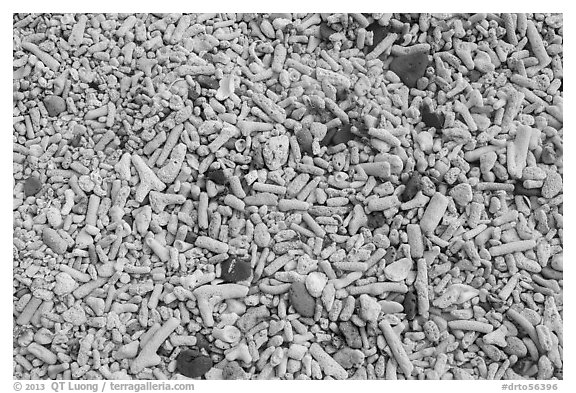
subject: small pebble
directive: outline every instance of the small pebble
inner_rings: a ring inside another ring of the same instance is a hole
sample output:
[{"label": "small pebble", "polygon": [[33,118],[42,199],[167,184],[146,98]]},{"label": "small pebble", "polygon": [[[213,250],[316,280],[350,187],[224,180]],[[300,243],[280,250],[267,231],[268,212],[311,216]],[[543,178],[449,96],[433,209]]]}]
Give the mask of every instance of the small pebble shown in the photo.
[{"label": "small pebble", "polygon": [[50,117],[57,117],[58,115],[66,110],[66,102],[62,97],[54,95],[49,95],[51,96],[46,97],[43,102],[46,109]]},{"label": "small pebble", "polygon": [[196,339],[196,346],[197,348],[207,350],[205,351],[210,352],[211,348],[211,344],[210,343],[203,334],[198,333],[195,335]]},{"label": "small pebble", "polygon": [[40,191],[42,187],[42,183],[41,183],[39,178],[35,176],[30,176],[25,182],[23,187],[24,193],[26,197],[35,195]]},{"label": "small pebble", "polygon": [[85,312],[83,308],[79,304],[75,304],[67,310],[62,313],[62,319],[66,322],[70,323],[75,326],[79,326],[84,325],[87,321],[87,317]]},{"label": "small pebble", "polygon": [[245,380],[249,379],[249,375],[244,370],[236,361],[232,361],[227,363],[223,369],[222,376],[224,380]]},{"label": "small pebble", "polygon": [[309,293],[306,288],[305,284],[301,282],[294,282],[290,288],[290,301],[296,312],[305,317],[312,317],[314,316],[316,300]]},{"label": "small pebble", "polygon": [[329,40],[329,37],[336,32],[335,30],[330,27],[329,27],[327,23],[321,23],[319,28],[320,38],[325,41]]},{"label": "small pebble", "polygon": [[409,178],[405,184],[405,188],[399,198],[401,202],[406,202],[412,200],[416,195],[422,188],[422,176],[417,172],[412,172]]},{"label": "small pebble", "polygon": [[221,278],[227,282],[231,282],[233,283],[246,280],[251,276],[252,272],[251,266],[249,260],[243,260],[236,257],[230,257],[225,261],[221,263]]},{"label": "small pebble", "polygon": [[359,332],[358,327],[351,322],[347,321],[343,322],[340,322],[339,327],[340,331],[344,337],[348,346],[352,348],[362,348],[362,340]]},{"label": "small pebble", "polygon": [[336,131],[331,140],[331,145],[337,145],[341,143],[347,144],[346,143],[351,140],[354,140],[355,136],[351,131],[351,125],[347,125]]},{"label": "small pebble", "polygon": [[306,278],[305,284],[306,288],[311,295],[316,298],[320,297],[324,288],[327,284],[328,280],[327,276],[323,273],[317,272],[310,272]]},{"label": "small pebble", "polygon": [[337,362],[343,367],[347,369],[350,368],[360,366],[364,362],[365,356],[363,352],[358,349],[354,349],[346,347],[344,347],[334,354],[333,358]]},{"label": "small pebble", "polygon": [[288,160],[289,148],[289,138],[285,134],[280,136],[272,137],[267,140],[262,150],[262,155],[265,163],[268,168],[273,171],[278,169],[282,167]]},{"label": "small pebble", "polygon": [[176,359],[176,369],[183,375],[189,378],[197,378],[202,376],[208,372],[213,366],[213,362],[211,358],[207,356],[201,355],[197,356],[196,352],[189,350],[181,351]]},{"label": "small pebble", "polygon": [[[378,21],[376,21],[367,26],[366,30],[373,33],[372,45],[366,48],[366,53],[370,53],[390,32],[391,30],[390,26],[383,26],[378,23]],[[383,54],[378,57],[382,60],[387,55]]]},{"label": "small pebble", "polygon": [[385,267],[384,272],[387,279],[391,281],[401,281],[407,278],[410,271],[413,265],[413,261],[409,258],[403,258]]},{"label": "small pebble", "polygon": [[267,226],[263,223],[261,222],[256,225],[254,229],[254,233],[253,235],[254,241],[258,247],[263,248],[268,247],[268,244],[269,246],[271,240],[271,236]]},{"label": "small pebble", "polygon": [[408,320],[411,320],[415,318],[417,309],[417,298],[414,292],[415,291],[410,291],[405,294],[404,300],[402,304]]},{"label": "small pebble", "polygon": [[56,278],[56,284],[53,290],[54,294],[59,296],[71,293],[78,285],[76,281],[66,272],[61,272],[56,275],[55,280]]},{"label": "small pebble", "polygon": [[466,206],[472,201],[473,195],[472,188],[469,184],[465,183],[461,183],[451,189],[450,195],[457,204],[461,206]]},{"label": "small pebble", "polygon": [[219,88],[219,81],[214,78],[210,76],[204,75],[200,75],[196,77],[196,80],[201,87],[204,88],[211,89],[215,89],[215,90]]},{"label": "small pebble", "polygon": [[296,132],[296,137],[301,150],[301,151],[306,153],[310,155],[312,155],[312,149],[313,137],[309,129],[307,128],[303,128],[297,131]]},{"label": "small pebble", "polygon": [[411,88],[416,87],[417,80],[423,77],[428,66],[428,55],[425,53],[413,53],[415,54],[397,56],[390,64],[390,69],[397,74],[405,85]]},{"label": "small pebble", "polygon": [[421,114],[422,120],[427,127],[433,127],[436,129],[442,129],[445,119],[444,114],[431,111],[431,108],[426,104],[422,104]]},{"label": "small pebble", "polygon": [[67,250],[68,246],[64,239],[59,235],[57,231],[49,227],[44,227],[42,235],[43,241],[51,250],[60,255],[63,255]]},{"label": "small pebble", "polygon": [[360,304],[359,317],[368,322],[369,321],[376,322],[379,316],[381,311],[381,307],[377,300],[371,296],[366,294],[362,294],[359,298]]},{"label": "small pebble", "polygon": [[207,177],[215,183],[221,185],[225,185],[227,182],[227,178],[223,169],[217,169],[215,170],[209,170],[207,173]]}]

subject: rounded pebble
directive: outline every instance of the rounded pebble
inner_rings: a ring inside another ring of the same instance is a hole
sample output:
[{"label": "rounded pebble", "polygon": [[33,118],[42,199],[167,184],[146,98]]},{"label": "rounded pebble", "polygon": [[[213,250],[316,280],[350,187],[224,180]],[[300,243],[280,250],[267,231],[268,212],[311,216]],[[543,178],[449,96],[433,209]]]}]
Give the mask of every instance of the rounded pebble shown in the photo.
[{"label": "rounded pebble", "polygon": [[58,233],[57,231],[49,227],[44,227],[42,235],[43,241],[51,250],[60,255],[64,254],[68,247],[67,243],[64,240]]},{"label": "rounded pebble", "polygon": [[305,284],[306,288],[311,295],[316,298],[320,297],[322,294],[322,292],[328,281],[327,277],[324,273],[318,272],[310,272],[306,278]]},{"label": "rounded pebble", "polygon": [[423,326],[423,330],[425,334],[427,339],[432,342],[437,342],[440,338],[440,332],[439,328],[435,322],[431,320],[429,320],[425,322]]},{"label": "rounded pebble", "polygon": [[409,258],[403,258],[385,267],[384,272],[387,279],[391,281],[401,281],[407,278],[410,271],[413,265],[413,261]]},{"label": "rounded pebble", "polygon": [[202,376],[208,372],[213,366],[213,362],[211,358],[203,355],[197,356],[195,351],[188,350],[184,350],[177,356],[176,361],[176,369],[183,375],[189,378],[197,378]]},{"label": "rounded pebble", "polygon": [[430,153],[432,151],[433,145],[433,137],[431,133],[427,131],[422,131],[416,135],[416,142],[420,147],[422,151],[426,153]]},{"label": "rounded pebble", "polygon": [[71,293],[78,285],[76,281],[68,273],[64,272],[60,272],[55,276],[56,283],[53,290],[54,294],[59,296]]},{"label": "rounded pebble", "polygon": [[43,102],[49,116],[53,117],[57,117],[58,115],[66,110],[66,102],[61,96],[52,95],[45,98]]},{"label": "rounded pebble", "polygon": [[39,178],[35,176],[30,176],[25,182],[23,187],[24,193],[26,197],[35,195],[40,191],[42,187],[42,183],[41,183]]},{"label": "rounded pebble", "polygon": [[290,301],[295,310],[299,314],[304,317],[313,317],[315,310],[316,300],[309,293],[306,288],[305,284],[301,282],[294,282],[290,288]]},{"label": "rounded pebble", "polygon": [[515,355],[519,357],[517,358],[522,358],[527,355],[528,350],[526,346],[523,341],[519,338],[514,336],[507,336],[506,339],[506,346],[503,351],[509,355]]},{"label": "rounded pebble", "polygon": [[347,369],[350,368],[361,365],[364,361],[365,357],[364,353],[361,350],[344,347],[334,354],[333,358],[337,362],[343,367]]},{"label": "rounded pebble", "polygon": [[271,236],[267,226],[263,223],[259,223],[255,226],[253,236],[254,241],[258,247],[263,248],[268,247],[268,244],[269,246],[271,240]]},{"label": "rounded pebble", "polygon": [[241,259],[234,257],[230,257],[225,261],[221,263],[221,278],[227,282],[233,282],[233,283],[245,280],[251,276],[252,272],[250,261]]}]

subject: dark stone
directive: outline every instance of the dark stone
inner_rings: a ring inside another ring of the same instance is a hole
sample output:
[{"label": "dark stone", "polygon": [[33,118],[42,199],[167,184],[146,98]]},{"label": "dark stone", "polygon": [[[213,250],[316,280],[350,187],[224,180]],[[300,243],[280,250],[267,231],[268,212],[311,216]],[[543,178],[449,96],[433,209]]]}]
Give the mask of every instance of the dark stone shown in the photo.
[{"label": "dark stone", "polygon": [[72,208],[71,211],[76,214],[82,215],[86,213],[87,209],[88,202],[86,197],[80,197],[80,199],[76,201],[76,202]]},{"label": "dark stone", "polygon": [[471,83],[477,82],[480,78],[482,75],[479,71],[475,70],[469,71],[468,78]]},{"label": "dark stone", "polygon": [[354,139],[355,135],[351,132],[351,125],[346,125],[336,132],[332,138],[332,145],[337,145],[341,143],[345,144],[349,141]]},{"label": "dark stone", "polygon": [[196,347],[199,349],[203,349],[207,351],[208,352],[210,352],[211,346],[210,342],[209,342],[203,334],[197,333],[195,337],[196,337],[197,342],[196,343]]},{"label": "dark stone", "polygon": [[415,318],[417,310],[417,298],[414,292],[412,291],[408,291],[410,292],[407,292],[404,298],[403,304],[404,310],[406,314],[406,318],[409,320],[413,320]]},{"label": "dark stone", "polygon": [[320,145],[323,146],[329,146],[333,144],[331,142],[333,138],[337,131],[335,128],[331,128],[333,129],[328,130],[326,136],[320,141]]},{"label": "dark stone", "polygon": [[529,358],[521,358],[512,366],[512,370],[517,374],[521,376],[525,376],[527,374],[534,364],[534,362]]},{"label": "dark stone", "polygon": [[422,107],[421,114],[422,120],[427,127],[433,127],[439,130],[442,129],[445,119],[444,114],[440,112],[436,113],[431,111],[431,108],[427,105],[425,103]]},{"label": "dark stone", "polygon": [[348,97],[350,93],[349,89],[341,89],[336,92],[336,100],[339,102],[345,101]]},{"label": "dark stone", "polygon": [[257,169],[262,169],[264,166],[264,161],[262,153],[262,145],[256,145],[258,146],[253,146],[252,152],[253,152],[252,158],[253,156],[252,163],[254,164],[254,168]]},{"label": "dark stone", "polygon": [[246,280],[251,276],[252,272],[251,265],[249,260],[244,260],[234,257],[230,257],[225,261],[221,263],[221,277],[224,281],[233,283]]},{"label": "dark stone", "polygon": [[88,86],[93,89],[95,90],[99,90],[100,86],[100,85],[97,81],[93,80],[89,82],[88,81]]},{"label": "dark stone", "polygon": [[190,244],[194,244],[198,236],[197,234],[191,231],[188,231],[185,238],[185,242]]},{"label": "dark stone", "polygon": [[200,84],[201,87],[211,89],[218,89],[219,87],[219,82],[215,79],[209,76],[205,75],[200,75],[196,77],[196,81]]},{"label": "dark stone", "polygon": [[412,200],[415,196],[422,188],[422,179],[421,175],[417,172],[412,172],[412,173],[408,180],[405,184],[405,188],[399,198],[401,202],[406,202]]},{"label": "dark stone", "polygon": [[77,134],[69,141],[69,145],[70,145],[73,147],[79,147],[81,144],[81,135]]},{"label": "dark stone", "polygon": [[303,128],[295,132],[298,143],[302,152],[311,155],[313,154],[312,149],[313,137],[309,129],[307,128]]},{"label": "dark stone", "polygon": [[188,91],[188,98],[193,101],[195,101],[200,97],[200,93],[196,89],[195,87],[189,86]]},{"label": "dark stone", "polygon": [[127,214],[123,216],[123,220],[131,227],[132,227],[134,220],[131,214]]},{"label": "dark stone", "polygon": [[42,183],[41,183],[39,178],[35,176],[30,176],[25,182],[23,187],[24,193],[26,197],[35,195],[40,191],[42,187]]},{"label": "dark stone", "polygon": [[80,343],[78,338],[74,338],[67,342],[68,350],[68,354],[73,358],[77,358],[80,348]]},{"label": "dark stone", "polygon": [[320,24],[320,26],[319,31],[321,40],[328,41],[330,36],[335,33],[336,33],[336,31],[330,27],[329,27],[327,23],[324,22]]},{"label": "dark stone", "polygon": [[478,304],[484,311],[489,312],[491,309],[492,311],[492,305],[490,303],[486,302],[479,301]]},{"label": "dark stone", "polygon": [[221,185],[225,185],[227,182],[227,178],[225,173],[223,169],[219,169],[213,170],[215,169],[207,171],[207,175],[208,179],[212,180],[215,183]]},{"label": "dark stone", "polygon": [[170,357],[172,353],[174,348],[169,349],[164,345],[162,345],[157,352],[158,355],[164,357]]},{"label": "dark stone", "polygon": [[386,218],[384,216],[383,212],[379,211],[368,214],[368,222],[367,224],[370,229],[374,229],[382,227],[386,222]]},{"label": "dark stone", "polygon": [[541,196],[541,190],[540,188],[528,189],[523,186],[521,182],[517,181],[514,185],[514,195],[522,195],[530,197],[532,196],[539,197]]},{"label": "dark stone", "polygon": [[138,331],[142,330],[142,327],[138,321],[132,321],[126,328],[126,333],[131,336]]},{"label": "dark stone", "polygon": [[176,368],[178,372],[185,376],[189,378],[197,378],[202,376],[206,373],[212,368],[213,364],[212,360],[210,357],[202,355],[198,356],[195,356],[195,352],[190,350],[185,350],[180,353],[176,359],[177,361]]},{"label": "dark stone", "polygon": [[388,248],[384,257],[382,258],[386,261],[386,265],[388,265],[392,263],[395,259],[397,253],[396,249],[391,247],[392,248]]},{"label": "dark stone", "polygon": [[294,282],[291,286],[289,294],[290,294],[290,301],[297,313],[304,317],[313,317],[315,312],[315,308],[316,302],[314,298],[309,294],[303,282]]},{"label": "dark stone", "polygon": [[238,139],[234,137],[233,137],[226,141],[226,143],[222,146],[230,150],[236,149],[235,148],[235,144]]},{"label": "dark stone", "polygon": [[396,73],[404,84],[409,87],[412,88],[416,87],[416,82],[424,75],[429,62],[428,61],[428,55],[425,53],[416,53],[408,55],[402,55],[395,58],[390,65],[390,70]]},{"label": "dark stone", "polygon": [[366,29],[369,32],[373,32],[373,41],[372,45],[366,48],[366,53],[370,53],[391,31],[390,26],[382,26],[376,21],[369,25]]}]

